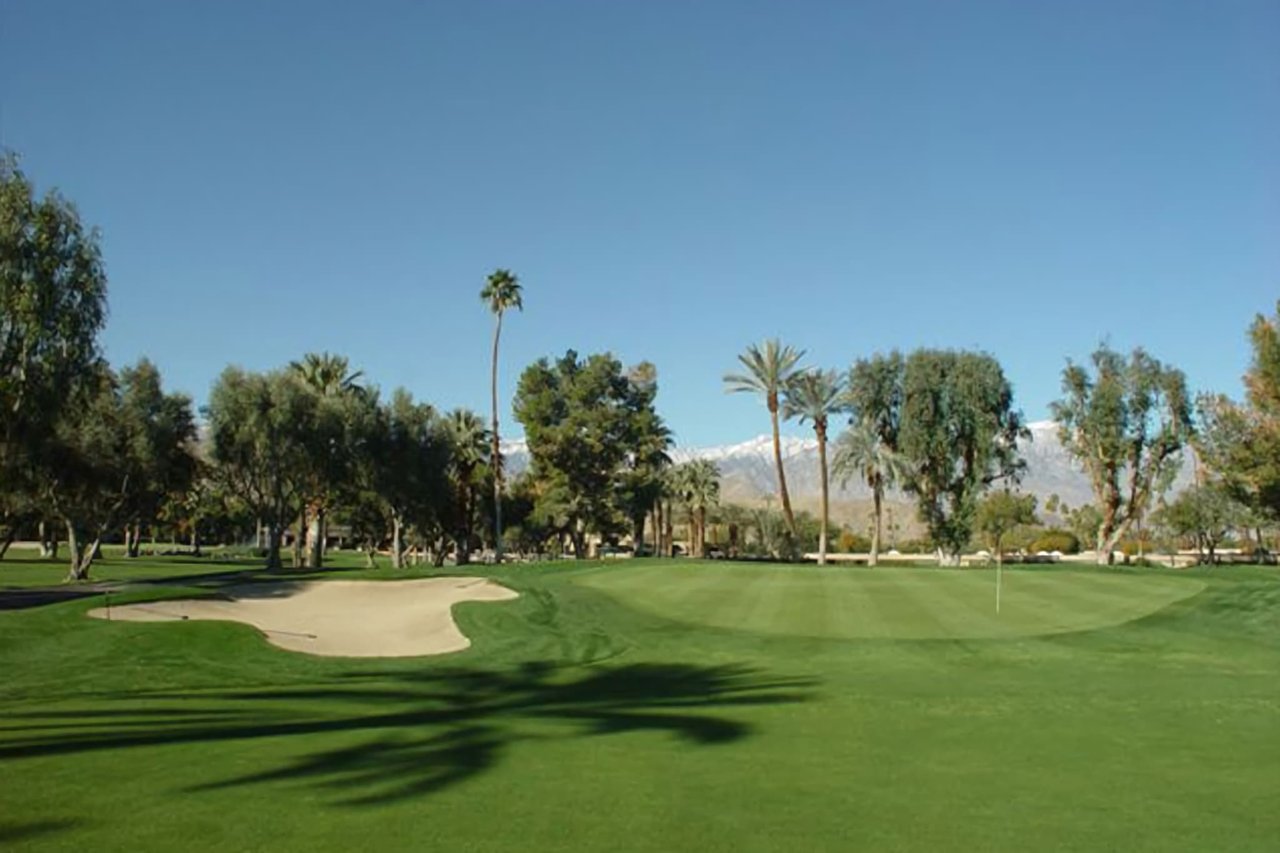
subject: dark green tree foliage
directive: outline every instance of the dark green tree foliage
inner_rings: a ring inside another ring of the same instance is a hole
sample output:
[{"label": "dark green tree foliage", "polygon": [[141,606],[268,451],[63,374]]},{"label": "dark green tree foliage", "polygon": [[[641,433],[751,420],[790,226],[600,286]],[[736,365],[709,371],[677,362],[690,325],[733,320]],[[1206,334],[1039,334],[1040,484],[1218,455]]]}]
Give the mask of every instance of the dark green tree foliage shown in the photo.
[{"label": "dark green tree foliage", "polygon": [[196,465],[190,453],[195,434],[190,402],[184,395],[168,395],[163,392],[158,371],[145,360],[117,377],[103,365],[83,375],[73,388],[72,405],[59,420],[50,439],[42,444],[41,467],[44,471],[42,503],[65,522],[71,554],[69,580],[84,580],[88,575],[104,533],[116,524],[130,521],[144,513],[153,520],[168,494],[188,489]]},{"label": "dark green tree foliage", "polygon": [[375,416],[376,396],[361,385],[362,371],[351,371],[347,357],[326,353],[308,353],[302,360],[290,363],[289,371],[305,390],[316,397],[311,421],[304,437],[310,451],[300,473],[304,479],[301,512],[306,523],[306,565],[317,569],[323,562],[327,515],[333,505],[350,496],[344,492],[353,488],[360,458]]},{"label": "dark green tree foliage", "polygon": [[1156,523],[1177,536],[1191,539],[1201,562],[1215,563],[1217,548],[1231,531],[1246,525],[1251,521],[1248,508],[1240,502],[1223,486],[1217,483],[1195,486],[1183,491],[1170,503],[1156,513]]},{"label": "dark green tree foliage", "polygon": [[1191,405],[1182,372],[1166,366],[1138,348],[1128,358],[1102,345],[1091,357],[1093,370],[1071,363],[1063,370],[1062,385],[1064,397],[1052,404],[1053,415],[1059,426],[1060,440],[1088,475],[1101,520],[1092,537],[1100,563],[1108,563],[1117,544],[1150,507],[1161,486],[1167,484],[1192,433]]},{"label": "dark green tree foliage", "polygon": [[416,402],[405,389],[397,389],[388,403],[382,406],[379,423],[379,438],[368,457],[373,472],[371,486],[384,502],[391,524],[392,540],[391,547],[392,561],[395,568],[404,568],[406,530],[412,528],[421,534],[443,528],[449,505],[447,472],[450,450],[445,428],[430,405]]},{"label": "dark green tree foliage", "polygon": [[998,490],[989,494],[979,502],[975,516],[975,528],[983,536],[987,546],[995,557],[998,564],[1002,564],[1004,547],[1009,537],[1016,529],[1039,523],[1036,516],[1036,498],[1031,495],[1016,494],[1008,490]]},{"label": "dark green tree foliage", "polygon": [[855,362],[846,381],[845,406],[849,411],[851,428],[837,439],[835,469],[843,485],[854,476],[862,478],[871,490],[873,499],[873,534],[871,539],[869,565],[878,565],[883,518],[883,504],[886,490],[906,483],[910,473],[908,464],[898,451],[903,402],[905,361],[897,350],[887,354],[878,354]]},{"label": "dark green tree foliage", "polygon": [[850,370],[846,388],[846,405],[850,412],[852,424],[866,425],[889,451],[898,450],[903,404],[905,360],[897,350],[887,354],[876,354],[870,358],[857,361]]},{"label": "dark green tree foliage", "polygon": [[1016,480],[1024,466],[1017,452],[1017,442],[1029,437],[1020,413],[1013,408],[1013,391],[997,360],[988,354],[961,351],[917,350],[906,359],[903,372],[903,400],[899,438],[900,449],[913,471],[906,490],[916,498],[919,515],[940,555],[955,562],[971,538],[978,499],[988,486],[1000,480]]},{"label": "dark green tree foliage", "polygon": [[195,429],[191,400],[183,394],[165,394],[159,371],[149,360],[143,359],[135,366],[123,368],[119,375],[121,413],[132,471],[126,504],[123,511],[127,534],[126,548],[129,556],[137,556],[139,532],[142,525],[154,523],[170,500],[191,490],[196,475],[197,463],[194,453]]},{"label": "dark green tree foliage", "polygon": [[1196,446],[1204,463],[1230,492],[1253,510],[1258,522],[1275,521],[1280,515],[1280,307],[1278,303],[1275,317],[1257,315],[1248,333],[1253,352],[1251,365],[1245,376],[1246,400],[1242,406],[1221,395],[1205,395],[1199,400],[1200,432]]},{"label": "dark green tree foliage", "polygon": [[648,361],[628,369],[627,375],[637,394],[649,396],[650,405],[638,407],[629,422],[627,442],[630,448],[620,477],[618,499],[624,515],[631,523],[633,539],[638,554],[644,548],[646,519],[663,495],[663,473],[672,464],[668,452],[672,444],[672,434],[651,404],[657,393],[657,369]]},{"label": "dark green tree foliage", "polygon": [[453,509],[453,522],[452,531],[457,565],[467,564],[479,530],[483,525],[482,487],[491,479],[491,437],[479,415],[467,409],[454,409],[445,419],[449,441],[449,474],[452,485]]},{"label": "dark green tree foliage", "polygon": [[41,477],[56,476],[56,472],[40,472],[35,466],[49,455],[40,446],[53,435],[55,423],[73,403],[76,380],[93,369],[99,358],[96,337],[106,318],[106,281],[96,232],[85,229],[74,206],[53,191],[39,199],[12,155],[0,155],[0,525],[9,525],[38,505],[34,495]]},{"label": "dark green tree foliage", "polygon": [[619,499],[627,465],[650,444],[636,438],[659,425],[654,408],[656,384],[634,382],[611,354],[595,354],[581,360],[572,349],[554,363],[544,358],[529,366],[520,377],[514,405],[516,419],[523,424],[531,458],[533,476],[539,482],[535,519],[570,539],[577,557],[586,556],[586,536],[593,533],[608,537],[620,531],[628,514]]},{"label": "dark green tree foliage", "polygon": [[267,529],[267,566],[272,569],[281,568],[280,551],[284,527],[292,520],[309,484],[319,397],[288,372],[250,373],[236,367],[228,367],[214,384],[206,412],[212,444],[212,455],[225,480]]}]

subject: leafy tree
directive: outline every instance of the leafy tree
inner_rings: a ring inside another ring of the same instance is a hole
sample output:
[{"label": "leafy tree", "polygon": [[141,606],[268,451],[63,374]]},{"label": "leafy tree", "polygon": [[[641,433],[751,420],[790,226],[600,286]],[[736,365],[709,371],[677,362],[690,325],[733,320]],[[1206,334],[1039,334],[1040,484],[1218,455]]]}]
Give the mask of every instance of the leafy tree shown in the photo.
[{"label": "leafy tree", "polygon": [[780,399],[804,354],[774,338],[764,342],[762,346],[751,344],[738,359],[745,369],[746,373],[725,375],[723,379],[729,392],[743,392],[759,394],[764,398],[771,420],[774,456],[780,499],[788,530],[794,535],[796,530],[795,520],[787,488],[781,453],[779,422]]},{"label": "leafy tree", "polygon": [[291,372],[277,371],[265,374],[250,373],[236,367],[227,367],[214,384],[206,411],[213,459],[234,493],[243,499],[267,531],[267,568],[275,570],[281,569],[280,550],[283,533],[312,481],[310,476],[314,443],[314,425],[320,403],[320,396],[305,388]]},{"label": "leafy tree", "polygon": [[828,427],[830,416],[841,409],[844,390],[843,383],[837,371],[808,370],[794,374],[786,386],[783,406],[784,416],[788,418],[797,417],[802,423],[808,419],[813,425],[817,442],[821,495],[820,529],[818,553],[818,565],[825,565],[827,560],[829,511],[829,492],[827,454]]},{"label": "leafy tree", "polygon": [[586,536],[593,533],[605,537],[618,532],[627,515],[620,499],[622,479],[629,463],[653,443],[639,441],[638,436],[655,433],[654,388],[632,380],[613,356],[600,353],[581,360],[572,349],[554,363],[544,357],[527,368],[520,377],[514,406],[517,419],[524,425],[531,458],[531,471],[539,485],[535,519],[570,539],[577,557],[586,556]]},{"label": "leafy tree", "polygon": [[[633,539],[637,555],[645,548],[645,518],[656,508],[663,494],[664,484],[663,472],[672,464],[668,452],[672,444],[672,433],[653,407],[657,392],[657,373],[653,363],[644,361],[628,369],[627,377],[633,388],[635,414],[629,421],[627,444],[629,450],[623,465],[617,498],[622,511],[631,522]],[[655,539],[658,528],[655,524]]]},{"label": "leafy tree", "polygon": [[39,199],[13,154],[0,153],[0,524],[14,530],[19,523],[33,519],[39,510],[39,480],[58,476],[58,472],[37,470],[38,463],[50,457],[43,446],[54,436],[55,425],[79,395],[76,386],[86,376],[92,385],[99,358],[97,335],[105,322],[107,281],[101,259],[98,233],[83,226],[75,206],[54,191]]},{"label": "leafy tree", "polygon": [[1110,563],[1116,545],[1145,513],[1162,484],[1167,484],[1181,457],[1181,450],[1192,434],[1191,407],[1183,374],[1137,349],[1127,358],[1103,345],[1092,354],[1093,371],[1070,362],[1062,375],[1063,398],[1051,404],[1062,444],[1082,466],[1090,481],[1101,520],[1093,535],[1099,564]]},{"label": "leafy tree", "polygon": [[997,564],[1002,564],[1005,541],[1017,528],[1037,524],[1036,509],[1036,498],[1031,495],[1016,494],[1006,489],[996,491],[988,495],[978,504],[975,516],[975,528],[984,538],[988,547],[995,556]]},{"label": "leafy tree", "polygon": [[903,402],[900,431],[901,452],[914,472],[905,488],[916,498],[918,510],[940,559],[958,563],[960,551],[970,541],[977,501],[989,485],[1000,480],[1017,480],[1024,463],[1018,458],[1017,441],[1029,437],[1020,413],[1013,408],[1013,392],[998,362],[989,354],[957,351],[917,350],[906,359],[903,374]]},{"label": "leafy tree", "polygon": [[491,368],[492,438],[491,460],[493,469],[495,552],[497,562],[502,563],[503,538],[502,533],[502,459],[500,449],[498,393],[498,357],[503,315],[509,309],[523,310],[522,289],[517,277],[505,269],[497,269],[488,278],[480,293],[480,299],[487,304],[495,319]]},{"label": "leafy tree", "polygon": [[393,567],[399,569],[405,567],[406,532],[411,526],[423,531],[439,526],[449,511],[447,472],[450,461],[450,440],[445,427],[429,404],[415,402],[407,390],[397,389],[380,410],[377,430],[379,437],[365,460],[370,469],[371,488],[384,502],[391,524],[391,554]]},{"label": "leafy tree", "polygon": [[163,390],[159,371],[149,360],[143,359],[135,366],[122,369],[119,375],[121,417],[131,466],[129,495],[122,513],[126,522],[126,555],[137,557],[142,523],[154,524],[162,509],[175,496],[184,494],[191,488],[196,476],[197,462],[194,453],[195,432],[194,415],[189,397],[179,394],[166,394]]},{"label": "leafy tree", "polygon": [[153,523],[165,494],[187,488],[195,465],[189,454],[194,431],[189,399],[182,395],[165,395],[157,371],[145,361],[117,376],[104,364],[78,380],[72,393],[72,405],[65,410],[41,448],[41,503],[65,522],[70,553],[68,581],[86,580],[105,532],[117,523],[130,520],[144,510]]},{"label": "leafy tree", "polygon": [[871,490],[873,502],[873,523],[870,547],[869,566],[878,565],[882,534],[883,500],[887,489],[906,483],[910,475],[910,466],[902,455],[894,451],[869,421],[861,421],[837,437],[833,463],[834,470],[842,487],[855,477],[861,478]]},{"label": "leafy tree", "polygon": [[1253,353],[1249,369],[1245,376],[1246,400],[1238,405],[1222,395],[1202,396],[1198,403],[1201,428],[1196,447],[1204,463],[1233,495],[1251,508],[1258,521],[1274,521],[1280,514],[1280,306],[1278,302],[1276,317],[1257,315],[1248,332]]},{"label": "leafy tree", "polygon": [[1248,508],[1236,499],[1220,484],[1215,483],[1194,486],[1182,492],[1156,515],[1157,522],[1175,535],[1192,539],[1200,562],[1213,564],[1216,560],[1216,550],[1230,532],[1247,524],[1250,518]]}]

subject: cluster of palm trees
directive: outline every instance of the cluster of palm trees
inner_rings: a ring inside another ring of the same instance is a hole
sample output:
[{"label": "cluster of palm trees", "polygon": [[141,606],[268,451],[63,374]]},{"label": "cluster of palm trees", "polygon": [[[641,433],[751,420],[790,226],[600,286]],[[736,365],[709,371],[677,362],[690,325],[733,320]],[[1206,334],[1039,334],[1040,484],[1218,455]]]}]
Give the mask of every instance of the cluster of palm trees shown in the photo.
[{"label": "cluster of palm trees", "polygon": [[[787,487],[780,442],[780,419],[794,419],[812,424],[817,442],[821,498],[818,564],[826,564],[828,551],[829,503],[829,470],[838,477],[842,485],[857,477],[866,482],[873,495],[874,522],[869,564],[878,563],[881,534],[884,492],[903,482],[910,474],[908,462],[882,439],[876,422],[882,413],[860,410],[851,398],[845,377],[836,371],[801,367],[805,352],[773,339],[749,346],[738,358],[744,371],[723,376],[728,392],[755,393],[763,398],[770,416],[778,490],[789,538],[796,537],[796,524]],[[831,417],[849,413],[851,426],[836,439],[832,463],[828,466],[828,431]]]},{"label": "cluster of palm trees", "polygon": [[[691,557],[706,557],[707,510],[719,504],[720,493],[720,473],[716,463],[707,459],[695,459],[667,469],[662,488],[668,501],[676,500],[687,512]],[[668,502],[667,517],[667,530],[670,526],[670,510]]]}]

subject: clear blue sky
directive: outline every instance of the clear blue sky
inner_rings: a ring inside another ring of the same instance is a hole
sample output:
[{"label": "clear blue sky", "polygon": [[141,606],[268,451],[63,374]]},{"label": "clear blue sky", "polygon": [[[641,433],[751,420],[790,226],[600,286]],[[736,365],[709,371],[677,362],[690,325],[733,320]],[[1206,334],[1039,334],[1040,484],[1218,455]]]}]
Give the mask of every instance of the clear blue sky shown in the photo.
[{"label": "clear blue sky", "polygon": [[150,355],[174,386],[201,400],[227,362],[264,370],[316,349],[342,352],[386,390],[400,384],[440,406],[487,409],[490,317],[476,296],[488,271],[506,265],[524,281],[527,310],[506,323],[502,371],[507,402],[520,369],[540,355],[611,350],[627,363],[649,358],[660,368],[660,408],[686,446],[741,440],[768,428],[756,401],[723,393],[720,378],[747,343],[776,335],[809,351],[809,363],[840,368],[876,350],[922,346],[982,347],[1000,358],[1029,419],[1044,418],[1066,356],[1083,358],[1104,336],[1123,349],[1136,344],[1185,369],[1193,386],[1238,393],[1248,357],[1244,328],[1280,296],[1280,4],[1273,0],[1005,2],[224,2],[0,0],[0,143],[17,150],[39,187],[59,186],[102,231],[111,286],[107,352],[116,364]]}]

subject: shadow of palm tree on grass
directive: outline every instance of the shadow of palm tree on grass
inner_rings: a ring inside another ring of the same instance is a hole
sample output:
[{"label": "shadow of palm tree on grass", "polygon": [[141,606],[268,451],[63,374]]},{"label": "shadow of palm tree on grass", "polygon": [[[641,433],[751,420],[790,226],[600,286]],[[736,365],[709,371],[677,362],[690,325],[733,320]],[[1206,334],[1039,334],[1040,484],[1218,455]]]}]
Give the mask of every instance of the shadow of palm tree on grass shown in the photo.
[{"label": "shadow of palm tree on grass", "polygon": [[[258,690],[121,695],[110,701],[138,703],[137,707],[86,709],[75,724],[64,720],[33,732],[31,722],[0,729],[0,760],[173,745],[276,738],[276,746],[259,749],[263,768],[229,778],[191,784],[185,791],[200,792],[251,784],[295,782],[342,794],[335,801],[348,805],[369,805],[424,795],[455,785],[496,766],[516,743],[553,738],[602,736],[641,731],[665,732],[695,745],[729,744],[753,734],[752,725],[724,714],[733,708],[807,701],[816,682],[808,679],[772,678],[746,667],[672,664],[637,664],[566,671],[531,664],[509,671],[441,670],[424,673],[355,673],[318,685]],[[315,748],[299,754],[293,745],[299,737]]]}]

